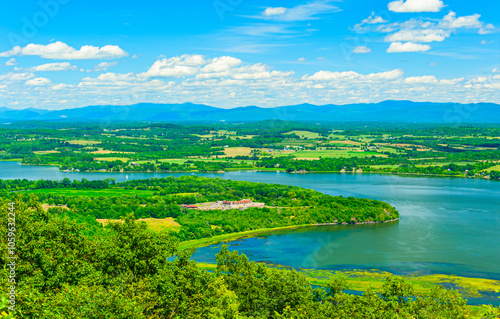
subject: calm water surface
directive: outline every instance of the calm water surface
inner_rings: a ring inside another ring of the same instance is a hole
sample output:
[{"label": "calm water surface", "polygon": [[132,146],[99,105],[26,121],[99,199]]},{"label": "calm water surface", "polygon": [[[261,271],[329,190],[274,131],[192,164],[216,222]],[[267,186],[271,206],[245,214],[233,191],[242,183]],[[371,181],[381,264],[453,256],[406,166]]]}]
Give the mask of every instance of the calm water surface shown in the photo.
[{"label": "calm water surface", "polygon": [[[312,227],[299,230],[279,232],[264,236],[239,240],[229,243],[229,249],[243,252],[252,260],[279,264],[294,267],[329,269],[380,269],[398,273],[439,273],[500,279],[500,182],[457,178],[430,178],[367,174],[296,174],[257,172],[230,172],[223,174],[195,174],[203,176],[237,180],[294,185],[317,190],[327,194],[368,198],[387,202],[396,207],[401,215],[399,223],[373,225]],[[21,165],[14,162],[0,162],[0,178],[5,179],[23,178],[60,180],[64,178],[96,180],[112,177],[119,181],[157,177],[188,175],[193,174],[151,173],[64,173],[54,167]],[[199,261],[213,262],[221,245],[214,245],[198,249],[193,258]]]}]

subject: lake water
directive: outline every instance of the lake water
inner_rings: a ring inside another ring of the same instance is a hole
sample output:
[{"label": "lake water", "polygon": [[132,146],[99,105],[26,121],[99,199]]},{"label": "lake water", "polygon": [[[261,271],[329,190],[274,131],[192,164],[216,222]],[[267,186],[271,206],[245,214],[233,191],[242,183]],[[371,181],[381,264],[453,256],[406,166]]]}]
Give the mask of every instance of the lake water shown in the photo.
[{"label": "lake water", "polygon": [[[196,175],[236,180],[294,185],[313,189],[328,194],[376,199],[387,202],[397,208],[401,215],[399,222],[388,224],[345,226],[328,226],[305,228],[299,230],[278,232],[264,236],[233,241],[229,245],[229,249],[243,252],[252,260],[295,267],[327,269],[379,269],[399,273],[438,273],[487,278],[500,279],[500,182],[459,178],[432,178],[369,174],[295,174],[260,172],[229,172],[224,174],[122,173],[74,173],[60,172],[56,167],[40,166],[27,166],[12,162],[0,162],[0,178],[5,179],[23,178],[60,180],[64,178],[96,180],[113,177],[118,181],[156,177]],[[199,261],[214,262],[220,244],[198,249],[193,258]]]}]

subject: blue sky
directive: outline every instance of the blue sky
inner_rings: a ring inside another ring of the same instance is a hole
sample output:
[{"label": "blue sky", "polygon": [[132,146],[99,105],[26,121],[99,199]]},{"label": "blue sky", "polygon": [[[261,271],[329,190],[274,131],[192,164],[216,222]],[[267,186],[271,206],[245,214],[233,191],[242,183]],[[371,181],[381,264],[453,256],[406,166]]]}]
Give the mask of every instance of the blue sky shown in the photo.
[{"label": "blue sky", "polygon": [[446,102],[500,102],[500,2],[487,0],[465,1],[434,0],[258,1],[239,0],[179,1],[150,1],[41,0],[37,1],[8,1],[0,15],[0,106],[12,108],[29,108],[63,109],[98,104],[128,104],[142,102],[171,103],[195,102],[226,108],[250,105],[269,107],[300,103],[327,104],[365,103],[393,99]]}]

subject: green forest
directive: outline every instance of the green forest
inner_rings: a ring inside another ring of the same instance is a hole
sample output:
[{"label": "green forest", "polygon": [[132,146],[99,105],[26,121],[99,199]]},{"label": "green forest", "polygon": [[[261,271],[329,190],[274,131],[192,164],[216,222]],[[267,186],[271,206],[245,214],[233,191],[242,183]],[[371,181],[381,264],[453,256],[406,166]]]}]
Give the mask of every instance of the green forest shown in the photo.
[{"label": "green forest", "polygon": [[[0,201],[1,209],[4,219],[12,206],[15,211],[15,227],[2,223],[2,233],[16,232],[15,250],[15,264],[16,318],[226,318],[467,318],[470,312],[465,300],[456,292],[436,286],[426,296],[415,293],[411,284],[400,277],[389,276],[380,290],[369,289],[359,296],[343,292],[349,288],[341,275],[333,279],[323,288],[313,288],[301,273],[295,271],[274,268],[252,262],[236,251],[230,252],[224,247],[218,254],[215,271],[209,272],[190,260],[190,252],[177,250],[179,239],[166,232],[152,232],[142,223],[137,223],[131,215],[124,218],[124,223],[111,223],[101,235],[85,235],[85,226],[67,218],[59,218],[45,211],[34,197],[28,200],[16,197],[11,207],[5,199]],[[7,282],[9,275],[8,261],[2,258],[1,286],[3,290],[14,284]],[[11,318],[5,296],[0,311],[3,318]],[[494,316],[496,308],[485,308],[485,315]],[[1,241],[3,251],[7,251],[7,241]]]},{"label": "green forest", "polygon": [[[26,200],[35,194],[40,201],[52,206],[48,212],[74,219],[86,221],[100,230],[96,219],[119,219],[130,214],[136,219],[145,218],[161,218],[172,217],[182,227],[172,235],[182,240],[188,240],[259,229],[329,223],[348,224],[368,222],[380,222],[396,220],[400,215],[393,207],[383,202],[374,200],[329,196],[316,191],[292,186],[236,181],[190,176],[184,176],[177,178],[170,177],[159,179],[135,180],[115,184],[113,180],[101,181],[70,181],[66,179],[59,181],[0,180],[0,190],[4,197],[15,196],[21,194]],[[184,209],[180,205],[228,200],[239,200],[243,198],[265,203],[265,208],[248,208],[244,210],[211,210],[205,211]],[[87,194],[92,190],[117,190],[119,196],[96,196]],[[136,191],[149,191],[146,196],[137,195]],[[68,189],[77,191],[70,195]]]}]

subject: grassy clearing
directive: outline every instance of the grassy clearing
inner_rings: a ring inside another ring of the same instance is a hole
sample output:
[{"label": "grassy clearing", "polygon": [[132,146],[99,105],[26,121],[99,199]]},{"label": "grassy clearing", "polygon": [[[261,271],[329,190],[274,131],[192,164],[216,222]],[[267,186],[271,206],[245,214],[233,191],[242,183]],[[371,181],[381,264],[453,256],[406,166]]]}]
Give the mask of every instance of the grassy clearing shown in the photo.
[{"label": "grassy clearing", "polygon": [[308,131],[294,130],[296,131],[291,131],[283,134],[285,135],[294,134],[298,136],[302,139],[306,138],[309,139],[316,139],[321,138],[320,134],[318,133]]},{"label": "grassy clearing", "polygon": [[327,142],[330,144],[339,144],[350,145],[354,145],[358,146],[363,144],[357,141],[345,140],[332,140]]},{"label": "grassy clearing", "polygon": [[106,189],[92,190],[86,189],[82,190],[70,189],[44,189],[30,190],[25,192],[37,194],[41,193],[48,194],[54,194],[68,196],[86,196],[90,197],[109,196],[114,196],[114,197],[123,195],[128,196],[153,196],[154,191],[150,190],[121,189],[110,189]]},{"label": "grassy clearing", "polygon": [[387,168],[391,169],[399,167],[399,165],[370,165],[371,168],[378,169],[383,169]]},{"label": "grassy clearing", "polygon": [[100,161],[119,161],[126,162],[130,160],[130,158],[122,157],[95,157],[95,160]]},{"label": "grassy clearing", "polygon": [[[137,219],[136,222],[145,222],[149,229],[156,231],[162,231],[166,230],[171,231],[179,231],[181,225],[176,222],[173,218],[170,217],[162,219],[150,218]],[[96,220],[104,226],[110,223],[110,222],[114,222],[123,223],[123,220],[103,219],[98,219]]]},{"label": "grassy clearing", "polygon": [[273,144],[277,146],[283,146],[281,147],[288,146],[301,146],[305,147],[306,146],[311,147],[316,145],[317,141],[318,140],[304,140],[290,139],[286,139],[282,142]]},{"label": "grassy clearing", "polygon": [[135,154],[135,152],[126,152],[114,151],[101,149],[97,151],[89,152],[92,154],[113,154],[117,153],[124,154]]},{"label": "grassy clearing", "polygon": [[496,165],[496,166],[491,167],[482,171],[486,172],[490,172],[494,170],[495,171],[500,171],[500,165]]},{"label": "grassy clearing", "polygon": [[238,156],[247,156],[251,155],[251,153],[252,149],[248,147],[229,147],[224,149],[225,156],[231,157]]},{"label": "grassy clearing", "polygon": [[100,141],[90,140],[68,140],[70,141],[65,141],[69,143],[69,144],[78,145],[85,145],[83,146],[90,145],[94,145],[102,143]]},{"label": "grassy clearing", "polygon": [[34,151],[33,153],[41,155],[45,154],[49,154],[60,153],[60,151],[52,150],[48,151]]},{"label": "grassy clearing", "polygon": [[48,211],[49,208],[61,208],[67,210],[69,210],[69,207],[65,205],[60,206],[56,205],[42,204],[42,208],[44,211]]}]

